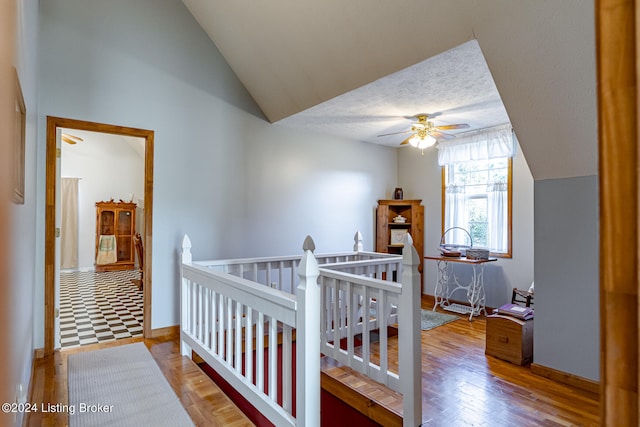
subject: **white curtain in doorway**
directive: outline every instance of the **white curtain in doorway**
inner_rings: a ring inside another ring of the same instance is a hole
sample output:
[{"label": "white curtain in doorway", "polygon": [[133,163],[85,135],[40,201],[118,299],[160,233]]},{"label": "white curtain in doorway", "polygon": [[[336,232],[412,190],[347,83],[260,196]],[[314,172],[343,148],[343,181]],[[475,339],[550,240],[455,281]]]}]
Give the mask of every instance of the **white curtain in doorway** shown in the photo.
[{"label": "white curtain in doorway", "polygon": [[78,183],[80,178],[62,178],[61,183],[61,269],[78,268]]}]

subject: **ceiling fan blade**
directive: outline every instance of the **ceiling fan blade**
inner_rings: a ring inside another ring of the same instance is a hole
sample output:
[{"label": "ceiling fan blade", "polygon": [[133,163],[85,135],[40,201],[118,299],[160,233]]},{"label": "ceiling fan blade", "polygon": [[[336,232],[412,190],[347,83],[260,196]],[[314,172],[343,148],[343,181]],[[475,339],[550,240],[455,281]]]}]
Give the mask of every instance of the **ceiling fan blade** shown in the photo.
[{"label": "ceiling fan blade", "polygon": [[438,126],[433,127],[437,130],[443,130],[462,129],[466,129],[470,127],[468,124],[454,124],[450,125],[446,125]]},{"label": "ceiling fan blade", "polygon": [[400,145],[404,145],[409,144],[409,140],[416,134],[413,134],[411,135],[401,142]]},{"label": "ceiling fan blade", "polygon": [[377,135],[377,137],[381,137],[394,135],[407,133],[410,132],[414,132],[411,130],[406,130],[408,131],[404,131],[389,133],[385,134]]},{"label": "ceiling fan blade", "polygon": [[61,138],[63,142],[65,142],[69,144],[73,145],[77,143],[78,142],[70,138],[63,134]]},{"label": "ceiling fan blade", "polygon": [[82,138],[69,134],[62,133],[62,140],[70,144],[75,144],[78,142],[82,142],[83,140]]},{"label": "ceiling fan blade", "polygon": [[443,139],[447,140],[450,139],[455,138],[455,136],[450,134],[442,133],[444,132],[434,131],[430,131],[429,134],[435,138],[438,139]]}]

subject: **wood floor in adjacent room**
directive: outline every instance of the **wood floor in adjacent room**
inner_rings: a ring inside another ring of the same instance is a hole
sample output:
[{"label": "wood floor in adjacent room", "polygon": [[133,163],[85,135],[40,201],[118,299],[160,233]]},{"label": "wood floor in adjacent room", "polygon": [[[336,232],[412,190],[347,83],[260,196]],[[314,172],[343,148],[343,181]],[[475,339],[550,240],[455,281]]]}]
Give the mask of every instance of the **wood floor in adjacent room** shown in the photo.
[{"label": "wood floor in adjacent room", "polygon": [[[423,333],[422,340],[423,361],[423,425],[428,426],[589,426],[599,426],[599,403],[597,395],[532,374],[527,366],[518,366],[484,355],[486,321],[482,317],[469,322],[463,318],[456,321]],[[201,426],[248,426],[252,425],[205,374],[191,361],[180,356],[178,339],[148,339],[144,341],[196,425]],[[74,352],[125,344],[143,340],[135,338],[56,352],[54,356],[36,361],[32,383],[31,403],[67,403],[67,355]],[[38,414],[31,415],[26,426],[63,426],[69,424],[66,414]]]}]

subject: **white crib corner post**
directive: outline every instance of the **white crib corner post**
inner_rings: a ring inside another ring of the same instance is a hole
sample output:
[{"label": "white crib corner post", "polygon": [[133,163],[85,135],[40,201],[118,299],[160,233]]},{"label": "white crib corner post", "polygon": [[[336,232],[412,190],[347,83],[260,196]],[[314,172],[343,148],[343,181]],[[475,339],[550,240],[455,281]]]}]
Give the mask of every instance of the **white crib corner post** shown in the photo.
[{"label": "white crib corner post", "polygon": [[318,284],[319,270],[318,263],[313,253],[315,246],[312,239],[308,236],[303,247],[305,251],[298,268],[299,283],[297,287],[296,336],[296,399],[297,403],[296,416],[296,425],[304,427],[320,427],[320,392],[321,388],[320,379],[320,288]]},{"label": "white crib corner post", "polygon": [[418,427],[422,421],[421,349],[421,316],[420,312],[421,290],[421,282],[418,267],[420,260],[418,253],[413,245],[409,234],[405,238],[403,252],[402,292],[399,299],[398,321],[399,325],[398,331],[399,345],[399,370],[403,399],[403,427]]},{"label": "white crib corner post", "polygon": [[[181,337],[187,324],[189,317],[188,290],[188,282],[184,277],[184,270],[183,265],[192,263],[192,258],[191,249],[192,245],[188,235],[185,234],[183,238],[180,254],[179,264],[180,266],[180,287],[181,309],[181,320],[180,331]],[[181,355],[191,358],[192,352],[190,346],[185,341],[181,339],[180,346]]]},{"label": "white crib corner post", "polygon": [[361,252],[364,250],[363,247],[363,237],[360,231],[359,232],[358,230],[354,236],[354,251],[357,252]]}]

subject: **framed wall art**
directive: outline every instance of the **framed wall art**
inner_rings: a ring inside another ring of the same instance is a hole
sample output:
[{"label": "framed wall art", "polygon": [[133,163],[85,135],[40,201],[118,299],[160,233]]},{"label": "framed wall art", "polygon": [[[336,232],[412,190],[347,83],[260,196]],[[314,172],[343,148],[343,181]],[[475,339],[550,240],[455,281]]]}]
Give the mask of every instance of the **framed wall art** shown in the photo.
[{"label": "framed wall art", "polygon": [[25,141],[26,119],[26,111],[24,99],[17,71],[14,67],[14,81],[15,105],[13,137],[14,140],[12,145],[13,155],[12,180],[12,201],[17,204],[24,204],[25,192]]}]

